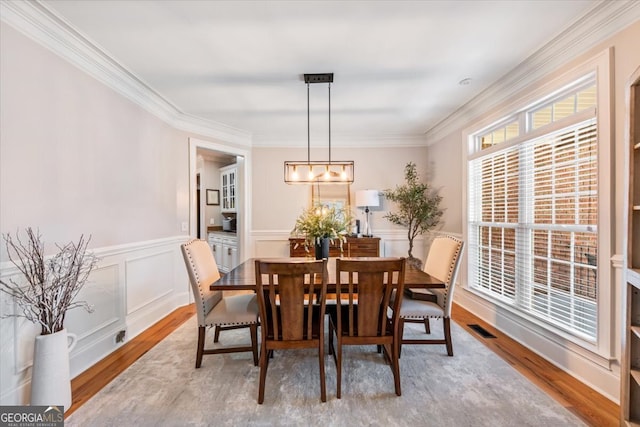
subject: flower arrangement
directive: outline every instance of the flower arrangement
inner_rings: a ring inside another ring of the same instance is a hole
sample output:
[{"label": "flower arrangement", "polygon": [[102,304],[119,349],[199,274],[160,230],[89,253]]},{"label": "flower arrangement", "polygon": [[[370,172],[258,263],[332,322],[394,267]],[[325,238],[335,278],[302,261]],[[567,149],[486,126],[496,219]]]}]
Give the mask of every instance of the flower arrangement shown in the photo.
[{"label": "flower arrangement", "polygon": [[305,237],[305,243],[306,247],[320,243],[323,238],[329,238],[332,244],[335,239],[338,239],[342,248],[342,243],[346,241],[346,237],[349,232],[352,218],[349,210],[320,204],[317,204],[305,210],[297,219],[295,225],[292,231],[293,235]]},{"label": "flower arrangement", "polygon": [[23,312],[6,315],[2,317],[23,317],[41,326],[41,335],[52,334],[63,330],[66,311],[81,306],[91,313],[94,309],[83,301],[74,301],[82,287],[86,283],[90,273],[97,266],[98,259],[94,254],[86,252],[90,238],[81,237],[77,243],[71,242],[63,246],[57,245],[59,252],[45,260],[44,247],[39,233],[27,227],[26,232],[27,237],[26,242],[22,241],[17,232],[14,239],[9,233],[3,236],[5,241],[9,260],[17,268],[24,278],[26,285],[22,285],[11,279],[7,281],[0,279],[0,291],[12,296]]}]

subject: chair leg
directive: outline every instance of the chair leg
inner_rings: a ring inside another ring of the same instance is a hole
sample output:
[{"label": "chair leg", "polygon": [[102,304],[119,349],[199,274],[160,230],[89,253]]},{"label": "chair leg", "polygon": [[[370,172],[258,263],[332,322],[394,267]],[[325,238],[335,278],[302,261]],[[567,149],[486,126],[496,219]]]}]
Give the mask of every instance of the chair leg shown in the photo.
[{"label": "chair leg", "polygon": [[254,366],[258,366],[258,357],[257,336],[257,329],[258,325],[257,324],[254,324],[250,325],[250,331],[252,348],[253,354]]},{"label": "chair leg", "polygon": [[428,317],[424,319],[425,328],[425,332],[426,334],[430,334],[430,320]]},{"label": "chair leg", "polygon": [[453,356],[452,341],[451,337],[450,324],[450,318],[446,317],[443,317],[444,329],[444,333],[447,351],[448,356]]},{"label": "chair leg", "polygon": [[326,402],[326,389],[325,376],[324,353],[324,338],[323,336],[319,338],[319,367],[320,377],[321,399],[322,402]]},{"label": "chair leg", "polygon": [[[397,381],[395,382],[396,388],[396,393],[399,397],[401,395],[400,382],[400,373],[399,364],[400,354],[402,339],[402,330],[399,329],[394,332],[396,332],[396,336],[394,340],[392,349],[393,353],[393,359],[396,366],[397,372],[398,373],[397,377]],[[402,322],[398,322],[398,326],[404,326]]]},{"label": "chair leg", "polygon": [[395,392],[397,396],[401,396],[400,370],[399,367],[399,356],[396,352],[396,342],[390,349],[391,364],[394,380]]},{"label": "chair leg", "polygon": [[336,356],[337,354],[336,363],[336,367],[337,389],[336,396],[339,400],[341,397],[341,376],[342,354],[342,346],[339,338],[338,337]]},{"label": "chair leg", "polygon": [[268,365],[268,352],[266,349],[266,345],[264,342],[261,348],[261,354],[259,363],[260,365],[259,388],[258,404],[262,404],[264,401],[264,392],[265,386],[266,376]]},{"label": "chair leg", "polygon": [[202,326],[199,326],[198,331],[198,335],[197,352],[195,368],[200,368],[204,352],[204,347],[206,327]]},{"label": "chair leg", "polygon": [[220,335],[221,326],[214,326],[214,343],[218,343],[219,341],[219,333]]}]

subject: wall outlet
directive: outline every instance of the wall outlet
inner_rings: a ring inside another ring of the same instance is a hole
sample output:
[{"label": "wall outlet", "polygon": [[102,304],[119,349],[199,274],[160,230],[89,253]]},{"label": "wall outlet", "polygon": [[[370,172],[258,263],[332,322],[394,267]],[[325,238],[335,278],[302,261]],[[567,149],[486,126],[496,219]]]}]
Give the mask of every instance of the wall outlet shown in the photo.
[{"label": "wall outlet", "polygon": [[120,330],[116,335],[115,340],[116,345],[118,343],[124,342],[126,334],[126,330]]},{"label": "wall outlet", "polygon": [[210,225],[214,225],[215,224],[215,220],[214,218],[210,218]]},{"label": "wall outlet", "polygon": [[182,232],[186,232],[190,231],[188,229],[188,222],[182,222],[181,225],[181,230]]}]

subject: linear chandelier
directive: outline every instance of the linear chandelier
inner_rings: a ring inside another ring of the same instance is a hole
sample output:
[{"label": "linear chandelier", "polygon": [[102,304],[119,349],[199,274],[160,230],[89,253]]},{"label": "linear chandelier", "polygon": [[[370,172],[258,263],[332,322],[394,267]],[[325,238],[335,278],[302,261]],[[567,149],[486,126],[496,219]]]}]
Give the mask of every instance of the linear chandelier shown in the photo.
[{"label": "linear chandelier", "polygon": [[[284,161],[284,181],[288,184],[351,184],[354,180],[354,161],[332,161],[331,156],[331,84],[333,81],[333,73],[326,73],[322,74],[304,74],[304,78],[307,85],[307,149],[308,155],[306,161]],[[328,161],[311,161],[310,154],[310,122],[309,89],[312,83],[328,83],[328,101],[329,127],[328,140],[329,144]]]}]

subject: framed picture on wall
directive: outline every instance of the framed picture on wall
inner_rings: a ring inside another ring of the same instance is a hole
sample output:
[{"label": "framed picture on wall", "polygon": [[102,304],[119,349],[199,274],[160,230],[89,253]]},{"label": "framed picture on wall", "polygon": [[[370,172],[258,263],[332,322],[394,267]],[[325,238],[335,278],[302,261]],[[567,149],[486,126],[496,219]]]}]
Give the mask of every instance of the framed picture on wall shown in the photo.
[{"label": "framed picture on wall", "polygon": [[219,190],[210,189],[206,189],[206,204],[209,205],[220,205]]}]

